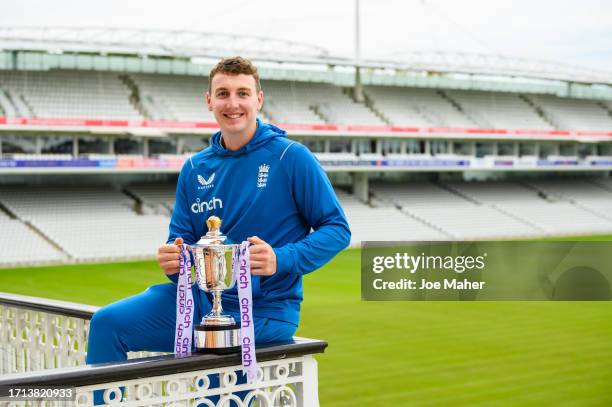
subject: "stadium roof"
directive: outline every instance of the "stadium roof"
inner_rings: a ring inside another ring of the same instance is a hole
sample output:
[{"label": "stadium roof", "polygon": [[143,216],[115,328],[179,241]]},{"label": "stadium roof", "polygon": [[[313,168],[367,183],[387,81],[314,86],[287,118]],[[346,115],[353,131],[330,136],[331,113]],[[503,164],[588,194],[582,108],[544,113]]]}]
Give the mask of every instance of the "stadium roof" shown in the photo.
[{"label": "stadium roof", "polygon": [[369,68],[391,69],[404,71],[449,74],[456,73],[472,75],[484,75],[528,78],[592,84],[612,85],[612,72],[587,68],[547,61],[496,55],[439,51],[415,51],[396,55],[396,60],[357,60],[331,56],[327,50],[318,46],[279,39],[251,36],[209,33],[184,30],[125,29],[109,28],[40,27],[1,27],[0,32],[0,50],[30,50],[57,53],[68,53],[131,54],[145,56],[162,56],[182,58],[218,58],[230,55],[242,55],[255,60],[286,63],[350,66]]},{"label": "stadium roof", "polygon": [[398,55],[398,62],[380,61],[370,61],[366,64],[375,66],[385,64],[396,69],[412,71],[428,71],[452,73],[476,74],[566,81],[571,82],[606,84],[612,84],[612,72],[603,71],[545,60],[529,59],[502,55],[440,51],[414,51]]},{"label": "stadium roof", "polygon": [[231,55],[248,55],[253,58],[268,59],[272,54],[276,58],[287,58],[291,60],[298,58],[323,59],[329,55],[325,49],[313,45],[263,37],[211,33],[183,30],[125,29],[110,28],[42,27],[0,27],[0,48],[16,50],[24,49],[57,52],[77,52],[116,53],[158,56],[189,57],[217,57]]}]

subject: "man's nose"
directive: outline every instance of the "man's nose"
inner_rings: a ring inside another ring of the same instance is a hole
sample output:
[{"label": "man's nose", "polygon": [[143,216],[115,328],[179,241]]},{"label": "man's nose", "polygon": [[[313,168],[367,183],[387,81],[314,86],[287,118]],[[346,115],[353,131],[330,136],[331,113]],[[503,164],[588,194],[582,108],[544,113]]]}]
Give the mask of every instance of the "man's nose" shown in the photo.
[{"label": "man's nose", "polygon": [[230,95],[230,97],[228,97],[227,102],[228,107],[237,107],[239,103],[238,104],[239,100],[238,97],[235,95]]}]

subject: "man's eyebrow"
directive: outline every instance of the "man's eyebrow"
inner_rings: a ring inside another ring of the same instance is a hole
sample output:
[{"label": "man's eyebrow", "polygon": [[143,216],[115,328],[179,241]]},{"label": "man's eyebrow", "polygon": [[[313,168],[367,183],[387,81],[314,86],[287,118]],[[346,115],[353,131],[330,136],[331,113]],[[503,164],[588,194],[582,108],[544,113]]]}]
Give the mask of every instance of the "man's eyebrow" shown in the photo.
[{"label": "man's eyebrow", "polygon": [[[214,90],[214,92],[223,91],[228,91],[228,88],[224,87],[219,87]],[[238,91],[249,91],[250,93],[251,89],[248,87],[241,87],[236,90]]]}]

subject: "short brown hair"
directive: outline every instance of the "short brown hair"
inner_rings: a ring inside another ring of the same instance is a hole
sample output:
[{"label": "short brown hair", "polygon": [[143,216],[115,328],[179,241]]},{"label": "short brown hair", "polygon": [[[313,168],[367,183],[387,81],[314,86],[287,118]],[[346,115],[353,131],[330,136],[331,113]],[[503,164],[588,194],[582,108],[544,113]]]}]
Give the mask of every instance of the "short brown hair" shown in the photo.
[{"label": "short brown hair", "polygon": [[236,57],[226,58],[218,62],[212,69],[209,74],[208,91],[210,93],[212,89],[211,89],[213,77],[218,73],[230,75],[235,75],[244,74],[253,76],[255,80],[257,93],[261,91],[261,87],[257,68],[248,59],[237,56]]}]

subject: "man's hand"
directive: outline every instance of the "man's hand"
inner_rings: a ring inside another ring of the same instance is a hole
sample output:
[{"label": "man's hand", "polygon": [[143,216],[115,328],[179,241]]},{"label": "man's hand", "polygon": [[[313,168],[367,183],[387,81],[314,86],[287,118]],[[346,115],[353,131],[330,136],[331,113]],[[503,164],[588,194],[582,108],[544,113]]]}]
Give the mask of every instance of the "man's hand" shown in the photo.
[{"label": "man's hand", "polygon": [[247,240],[254,245],[249,247],[249,251],[251,271],[252,275],[257,275],[268,276],[273,275],[276,271],[276,255],[271,246],[263,240],[256,236],[247,238]]},{"label": "man's hand", "polygon": [[167,244],[163,245],[158,248],[157,260],[164,273],[168,275],[174,274],[179,272],[179,264],[181,252],[181,248],[180,247],[183,243],[183,239],[179,237],[175,239],[174,244],[171,245]]}]

